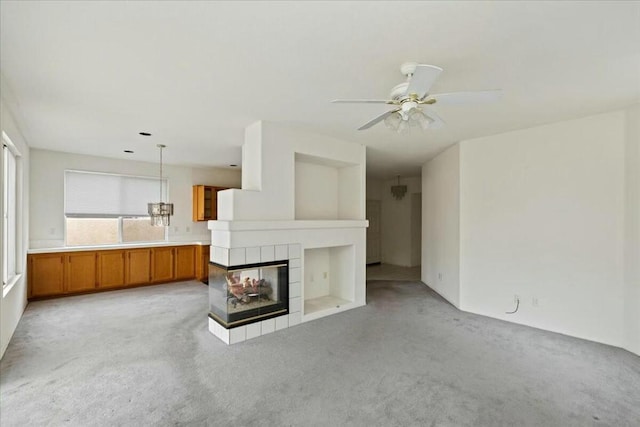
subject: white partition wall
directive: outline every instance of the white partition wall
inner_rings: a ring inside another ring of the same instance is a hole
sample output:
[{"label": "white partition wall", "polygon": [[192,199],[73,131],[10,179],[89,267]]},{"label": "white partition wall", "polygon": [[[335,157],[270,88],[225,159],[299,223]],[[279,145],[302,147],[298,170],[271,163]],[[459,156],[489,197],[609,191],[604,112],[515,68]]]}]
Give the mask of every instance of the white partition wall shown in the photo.
[{"label": "white partition wall", "polygon": [[[365,305],[365,234],[367,223],[365,219],[365,146],[318,135],[310,134],[268,122],[259,122],[247,127],[243,149],[243,188],[218,192],[218,221],[209,221],[212,238],[211,261],[226,266],[282,260],[289,260],[289,314],[274,318],[275,330]],[[227,330],[210,320],[210,331],[229,344],[273,332],[272,321],[268,320]]]}]

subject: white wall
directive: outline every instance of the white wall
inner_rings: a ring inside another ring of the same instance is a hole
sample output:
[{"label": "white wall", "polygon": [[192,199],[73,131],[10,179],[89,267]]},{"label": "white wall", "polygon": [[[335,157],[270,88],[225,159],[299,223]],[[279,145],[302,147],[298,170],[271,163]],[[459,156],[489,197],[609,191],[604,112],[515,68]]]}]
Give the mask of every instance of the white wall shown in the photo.
[{"label": "white wall", "polygon": [[[640,354],[640,105],[629,109],[466,141],[459,144],[459,262],[460,266],[459,307],[464,310],[626,348]],[[455,194],[455,165],[437,172],[435,165],[446,161],[451,149],[424,165],[425,200],[423,218],[424,233],[423,280],[454,303],[455,283],[447,290],[440,289],[431,267],[442,261],[432,235],[446,227],[445,218],[455,217],[455,205],[448,214],[439,217],[433,212],[445,203],[434,194]],[[514,295],[520,297],[520,309],[511,316],[505,313],[515,308]],[[454,250],[447,256],[455,266],[456,255]],[[444,180],[444,173],[453,171],[449,181]]]},{"label": "white wall", "polygon": [[411,241],[411,258],[410,265],[415,266],[419,266],[421,263],[421,254],[422,234],[421,230],[422,214],[422,193],[413,193],[411,196],[411,206],[410,225],[411,233],[410,237]]},{"label": "white wall", "polygon": [[422,169],[422,182],[423,200],[422,213],[423,217],[422,232],[422,263],[421,280],[450,302],[456,307],[460,307],[460,235],[459,231],[460,221],[460,145],[455,145],[424,165]]},{"label": "white wall", "polygon": [[[461,309],[618,346],[623,344],[622,314],[624,309],[623,262],[624,202],[624,112],[615,112],[466,141],[461,144],[461,208],[460,213]],[[504,313],[514,308],[514,295],[521,296],[520,310],[512,316]]]},{"label": "white wall", "polygon": [[295,161],[295,218],[300,220],[309,219],[338,219],[338,168],[299,161]]},{"label": "white wall", "polygon": [[625,286],[625,314],[624,318],[625,328],[626,348],[640,355],[640,104],[627,111],[626,122],[625,183],[625,266],[624,276]]},{"label": "white wall", "polygon": [[382,200],[382,191],[383,181],[379,179],[375,178],[371,178],[367,177],[366,180],[366,200]]},{"label": "white wall", "polygon": [[243,148],[243,170],[247,169],[247,164],[252,164],[260,157],[262,164],[249,177],[249,172],[245,172],[244,180],[251,183],[251,187],[240,190],[227,190],[218,193],[219,220],[292,220],[296,218],[295,191],[295,169],[296,155],[326,159],[326,165],[345,168],[338,176],[338,180],[349,179],[348,184],[354,195],[349,201],[338,193],[338,202],[346,205],[338,207],[338,214],[349,215],[339,219],[364,219],[365,212],[365,175],[366,153],[364,146],[321,135],[304,132],[271,122],[259,121],[246,128],[245,135],[245,144]]},{"label": "white wall", "polygon": [[[328,276],[331,270],[330,261],[330,248],[326,248],[305,249],[304,256],[304,279],[303,283],[305,284],[304,293],[305,299],[312,299],[330,294],[330,288],[331,278]],[[326,272],[327,277],[324,276]]]},{"label": "white wall", "polygon": [[29,238],[29,187],[30,151],[27,143],[17,126],[11,113],[6,106],[4,101],[0,101],[0,127],[8,136],[21,154],[21,164],[22,176],[18,176],[18,185],[22,187],[23,200],[19,201],[18,211],[22,213],[18,219],[20,229],[17,236],[19,255],[17,261],[18,273],[22,273],[20,280],[10,288],[4,289],[0,303],[0,357],[3,355],[27,304],[26,254]]},{"label": "white wall", "polygon": [[[64,245],[64,171],[68,169],[83,170],[154,177],[158,177],[158,163],[153,163],[123,160],[34,149],[31,153],[30,191],[31,195],[30,234],[30,248],[57,247]],[[241,171],[215,168],[192,168],[165,164],[163,168],[163,176],[167,178],[169,183],[169,201],[174,203],[174,213],[169,230],[169,240],[176,241],[202,240],[209,241],[210,237],[206,222],[192,222],[192,185],[199,184],[239,187],[241,178]],[[169,154],[165,151],[165,158],[170,158]]]},{"label": "white wall", "polygon": [[391,187],[398,184],[397,178],[383,182],[381,193],[382,198],[381,209],[381,241],[382,263],[404,266],[415,266],[416,259],[412,255],[412,247],[411,243],[413,231],[411,225],[412,201],[412,194],[421,193],[421,177],[401,177],[400,182],[401,185],[407,185],[407,192],[401,200],[396,200],[391,193]]}]

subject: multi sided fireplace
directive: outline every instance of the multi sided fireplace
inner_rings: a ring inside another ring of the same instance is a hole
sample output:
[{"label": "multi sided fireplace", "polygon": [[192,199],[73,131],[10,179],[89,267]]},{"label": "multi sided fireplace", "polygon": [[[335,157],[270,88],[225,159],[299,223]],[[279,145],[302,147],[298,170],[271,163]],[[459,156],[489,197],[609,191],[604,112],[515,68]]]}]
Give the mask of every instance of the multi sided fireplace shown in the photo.
[{"label": "multi sided fireplace", "polygon": [[288,288],[289,284],[288,275],[289,271],[288,260],[228,267],[213,263],[209,263],[209,293],[210,317],[227,329],[287,314],[289,307]]}]

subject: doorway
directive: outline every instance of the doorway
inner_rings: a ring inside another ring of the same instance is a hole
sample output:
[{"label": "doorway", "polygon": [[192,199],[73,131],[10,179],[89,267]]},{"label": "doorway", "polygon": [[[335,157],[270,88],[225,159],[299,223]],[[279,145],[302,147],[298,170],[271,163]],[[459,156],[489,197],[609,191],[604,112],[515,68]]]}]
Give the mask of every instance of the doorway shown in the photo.
[{"label": "doorway", "polygon": [[381,200],[366,200],[366,217],[369,222],[369,225],[366,232],[366,264],[368,265],[381,263]]}]

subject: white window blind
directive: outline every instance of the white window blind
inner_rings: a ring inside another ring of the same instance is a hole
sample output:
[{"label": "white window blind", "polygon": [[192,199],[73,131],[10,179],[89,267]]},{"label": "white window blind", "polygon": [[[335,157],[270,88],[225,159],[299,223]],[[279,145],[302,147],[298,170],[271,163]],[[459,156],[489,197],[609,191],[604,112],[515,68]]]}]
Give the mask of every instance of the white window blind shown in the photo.
[{"label": "white window blind", "polygon": [[109,217],[132,216],[148,216],[147,204],[153,202],[167,201],[167,182],[163,178],[162,193],[161,197],[159,180],[155,178],[139,177],[79,171],[65,171],[65,215],[71,217]]}]

